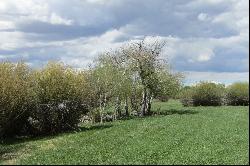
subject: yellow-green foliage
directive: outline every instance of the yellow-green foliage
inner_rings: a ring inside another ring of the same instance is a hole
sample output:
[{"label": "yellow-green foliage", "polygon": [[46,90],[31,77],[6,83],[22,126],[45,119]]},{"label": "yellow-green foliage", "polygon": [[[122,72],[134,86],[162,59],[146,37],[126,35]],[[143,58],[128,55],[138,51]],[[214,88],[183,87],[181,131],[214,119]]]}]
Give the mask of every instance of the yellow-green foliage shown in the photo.
[{"label": "yellow-green foliage", "polygon": [[184,106],[192,106],[193,104],[193,95],[194,91],[193,87],[184,87],[184,88],[179,91],[181,92],[179,92],[177,97],[178,97],[183,105]]},{"label": "yellow-green foliage", "polygon": [[28,67],[23,63],[14,64],[7,62],[3,62],[5,63],[0,63],[0,136],[10,135],[14,134],[18,132],[22,129],[26,122],[29,110],[33,108],[34,100],[34,93],[32,87],[32,81],[30,75],[30,71]]},{"label": "yellow-green foliage", "polygon": [[220,84],[217,84],[209,82],[201,82],[195,86],[194,89],[192,99],[193,97],[193,104],[196,106],[201,106],[199,105],[206,106],[217,106],[222,104],[222,100],[224,96],[225,92],[225,88],[224,85]]},{"label": "yellow-green foliage", "polygon": [[4,62],[0,64],[0,137],[13,135],[21,133],[20,131],[28,133],[43,134],[55,133],[60,131],[74,128],[78,123],[82,114],[87,112],[91,95],[91,90],[88,83],[85,72],[81,71],[79,72],[61,63],[50,63],[43,69],[35,71],[30,70],[24,63],[20,63],[16,64],[7,62]]},{"label": "yellow-green foliage", "polygon": [[34,88],[37,96],[37,109],[33,111],[33,115],[31,118],[31,122],[35,128],[36,132],[45,134],[59,132],[59,131],[74,128],[79,122],[81,115],[88,110],[86,100],[85,102],[85,97],[87,97],[86,87],[87,83],[84,73],[76,71],[69,67],[67,67],[63,64],[59,63],[49,63],[45,68],[41,70],[34,73],[34,77],[36,84]]},{"label": "yellow-green foliage", "polygon": [[162,101],[168,101],[169,98],[171,98],[175,97],[180,90],[182,79],[183,76],[179,73],[175,74],[173,74],[167,71],[163,71],[165,72],[159,72],[158,75],[159,81],[156,87],[159,88],[156,90],[158,90],[156,94],[155,93],[155,97],[161,100]]},{"label": "yellow-green foliage", "polygon": [[52,102],[61,102],[65,100],[83,101],[84,97],[84,90],[86,82],[84,74],[76,71],[71,68],[64,65],[60,63],[54,63],[50,62],[44,69],[39,71],[35,72],[35,77],[37,85],[36,88],[36,92],[38,96],[39,102],[44,104],[45,103],[47,104]]},{"label": "yellow-green foliage", "polygon": [[188,87],[183,88],[179,94],[178,95],[180,99],[184,106],[218,106],[223,104],[223,99],[225,95],[225,86],[222,84],[217,84],[209,82],[201,82],[194,86]]},{"label": "yellow-green foliage", "polygon": [[227,87],[227,96],[226,94],[227,99],[227,103],[230,105],[249,105],[249,83],[245,82],[237,82]]}]

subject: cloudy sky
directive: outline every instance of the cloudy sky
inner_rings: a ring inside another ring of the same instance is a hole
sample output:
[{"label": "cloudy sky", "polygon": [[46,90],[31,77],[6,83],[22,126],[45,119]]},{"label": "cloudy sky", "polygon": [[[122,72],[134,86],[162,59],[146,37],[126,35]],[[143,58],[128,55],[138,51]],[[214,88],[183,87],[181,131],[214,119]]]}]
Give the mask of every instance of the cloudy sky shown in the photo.
[{"label": "cloudy sky", "polygon": [[0,0],[0,61],[8,60],[15,62],[21,59],[28,63],[31,67],[41,67],[49,60],[56,60],[64,62],[77,68],[86,67],[93,59],[97,54],[103,51],[118,47],[130,40],[134,40],[146,36],[157,36],[165,39],[167,43],[163,53],[171,62],[174,69],[186,73],[185,83],[188,84],[196,82],[200,80],[211,80],[228,84],[235,81],[247,81],[249,70],[249,0]]}]

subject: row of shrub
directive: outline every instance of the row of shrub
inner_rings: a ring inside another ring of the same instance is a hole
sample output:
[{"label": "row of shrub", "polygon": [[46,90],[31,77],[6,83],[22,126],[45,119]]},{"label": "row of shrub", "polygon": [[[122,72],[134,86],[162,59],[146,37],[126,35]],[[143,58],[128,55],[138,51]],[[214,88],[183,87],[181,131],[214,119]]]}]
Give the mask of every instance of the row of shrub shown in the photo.
[{"label": "row of shrub", "polygon": [[19,134],[49,134],[58,132],[63,130],[67,130],[76,127],[80,119],[81,115],[89,109],[85,103],[91,94],[87,92],[89,88],[86,82],[85,74],[74,70],[59,63],[49,63],[43,70],[32,70],[23,63],[14,64],[12,63],[5,62],[0,64],[0,137],[4,137]]},{"label": "row of shrub", "polygon": [[[153,41],[144,39],[141,41],[137,41],[125,44],[119,49],[102,53],[96,58],[86,70],[75,70],[70,67],[60,63],[50,63],[44,68],[38,70],[30,69],[23,63],[16,64],[4,62],[0,64],[0,137],[15,135],[20,133],[29,134],[50,134],[76,128],[78,124],[87,113],[92,122],[100,121],[101,123],[113,119],[121,119],[130,115],[139,116],[146,116],[151,115],[151,107],[153,98],[158,98],[163,101],[167,101],[169,97],[175,95],[181,86],[182,74],[178,72],[173,72],[167,62],[160,59],[160,54],[166,42],[156,39]],[[108,108],[112,108],[111,115],[106,114]],[[85,117],[86,121],[90,119]]]},{"label": "row of shrub", "polygon": [[[76,129],[78,125],[84,118],[89,121],[89,116],[92,122],[103,122],[118,119],[126,118],[131,114],[139,116],[143,88],[139,83],[129,78],[134,75],[125,75],[130,79],[124,78],[124,71],[115,70],[109,66],[100,65],[92,69],[78,71],[61,63],[50,62],[44,68],[35,70],[30,68],[23,62],[16,63],[2,62],[0,64],[0,138],[6,137],[10,137],[18,135],[48,135],[69,130]],[[160,96],[161,100],[168,101],[166,97],[177,91],[179,86],[178,79],[173,78],[173,75],[161,73],[161,81],[156,87],[163,90],[157,90],[157,97]],[[106,113],[109,107],[113,111],[109,114]],[[148,95],[146,100],[153,100],[149,96],[149,91],[147,91]],[[148,103],[147,110],[151,107]]]},{"label": "row of shrub", "polygon": [[186,106],[210,106],[231,105],[241,105],[245,106],[249,105],[249,84],[245,82],[237,82],[232,84],[227,87],[226,88],[224,84],[218,84],[210,82],[201,82],[193,86],[187,86],[183,88],[180,92],[178,96],[185,107]]},{"label": "row of shrub", "polygon": [[[138,115],[137,111],[141,104],[141,99],[142,93],[140,85],[131,85],[131,82],[126,85],[122,84],[123,87],[114,87],[119,81],[111,79],[107,81],[107,76],[96,77],[96,74],[90,70],[82,71],[75,70],[70,67],[60,63],[50,63],[42,69],[37,70],[31,69],[24,63],[16,63],[2,62],[0,65],[0,138],[10,136],[21,134],[28,135],[37,135],[52,134],[67,130],[75,129],[81,120],[82,116],[88,114],[92,121],[96,122],[103,121],[108,121],[122,115],[121,110],[126,110]],[[179,95],[179,97],[185,106],[213,105],[213,106],[226,104],[233,105],[249,105],[248,83],[236,83],[228,87],[221,84],[217,84],[206,82],[202,82],[192,87],[184,87]],[[160,82],[162,87],[155,97],[163,101],[167,101],[173,91],[178,91],[178,85],[173,85],[177,81],[168,81],[175,79],[171,77],[167,77]],[[107,107],[115,107],[116,114],[104,116]],[[117,95],[123,96],[120,94],[124,93],[124,99],[117,102]],[[100,72],[99,75],[106,75]],[[126,111],[126,116],[129,114]],[[120,104],[123,102],[124,106]]]}]

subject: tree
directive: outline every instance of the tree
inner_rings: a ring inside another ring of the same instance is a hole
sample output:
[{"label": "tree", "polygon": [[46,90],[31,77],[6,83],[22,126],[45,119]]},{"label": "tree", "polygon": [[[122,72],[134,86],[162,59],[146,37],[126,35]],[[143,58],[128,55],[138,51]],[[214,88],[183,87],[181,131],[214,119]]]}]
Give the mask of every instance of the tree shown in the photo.
[{"label": "tree", "polygon": [[[109,102],[114,103],[115,107],[115,113],[114,115],[116,120],[116,117],[121,117],[121,110],[122,112],[121,104],[123,100],[124,102],[124,109],[127,115],[129,114],[128,109],[128,98],[131,92],[131,79],[129,73],[129,71],[123,65],[123,61],[120,56],[116,53],[118,52],[106,52],[108,53],[100,54],[95,63],[95,65],[92,69],[92,77],[95,83],[95,87],[96,91],[99,95],[100,109],[100,115],[105,109],[105,108]],[[101,123],[102,121],[102,114],[101,116]]]},{"label": "tree", "polygon": [[[142,88],[141,114],[142,116],[150,114],[151,110],[151,105],[153,97],[157,96],[158,94],[163,93],[170,94],[167,89],[175,91],[173,89],[173,85],[176,85],[180,82],[175,79],[172,83],[172,79],[168,79],[168,77],[177,78],[179,74],[171,74],[170,69],[166,61],[167,60],[160,59],[161,54],[166,42],[161,40],[153,39],[150,41],[151,38],[146,38],[140,41],[133,42],[128,45],[123,47],[121,51],[128,66],[133,73],[134,77],[140,80],[140,84]],[[178,82],[177,84],[173,82]]]},{"label": "tree", "polygon": [[[108,104],[115,105],[115,116],[121,117],[121,111],[125,109],[125,114],[129,116],[129,100],[130,102],[131,110],[139,112],[141,116],[143,116],[151,114],[151,104],[153,99],[160,96],[169,97],[174,96],[178,91],[181,84],[181,74],[172,72],[166,60],[160,59],[162,50],[165,45],[165,41],[154,39],[149,42],[146,37],[144,40],[138,41],[134,41],[114,51],[109,51],[98,56],[92,68],[90,69],[91,73],[91,81],[93,84],[92,88],[99,97],[99,106],[101,121],[102,123],[102,114]],[[124,109],[122,109],[121,103],[124,103]]]}]

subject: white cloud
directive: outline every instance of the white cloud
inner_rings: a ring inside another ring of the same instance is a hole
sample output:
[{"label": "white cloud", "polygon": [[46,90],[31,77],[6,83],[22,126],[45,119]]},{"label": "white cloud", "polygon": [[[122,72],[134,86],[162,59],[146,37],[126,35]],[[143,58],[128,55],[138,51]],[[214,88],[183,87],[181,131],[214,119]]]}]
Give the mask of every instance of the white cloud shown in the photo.
[{"label": "white cloud", "polygon": [[1,35],[0,42],[0,51],[1,49],[4,50],[14,50],[23,45],[25,40],[24,41],[24,37],[23,33],[17,32],[1,32],[0,35],[1,33],[0,37]]},{"label": "white cloud", "polygon": [[7,14],[14,14],[15,16],[12,21],[16,22],[35,21],[48,22],[46,23],[57,24],[70,25],[74,22],[72,20],[66,19],[54,12],[49,3],[49,1],[43,0],[17,0],[19,1],[13,0],[0,0],[0,14],[6,15]]},{"label": "white cloud", "polygon": [[0,30],[9,29],[16,27],[15,26],[13,22],[9,21],[1,21],[0,19]]},{"label": "white cloud", "polygon": [[186,73],[185,71],[186,78],[186,82],[187,84],[200,82],[201,81],[211,81],[219,83],[224,83],[227,85],[237,81],[242,82],[249,82],[249,72],[212,72],[203,72],[187,71]]},{"label": "white cloud", "polygon": [[74,20],[70,20],[64,19],[60,16],[55,13],[52,13],[50,19],[50,21],[49,22],[53,24],[59,24],[68,25],[72,25],[73,21]]},{"label": "white cloud", "polygon": [[0,2],[0,12],[6,11],[6,3],[2,0]]},{"label": "white cloud", "polygon": [[214,53],[210,50],[209,49],[209,53],[204,53],[199,55],[198,57],[198,61],[202,62],[210,60],[210,59],[213,54]]},{"label": "white cloud", "polygon": [[237,1],[233,1],[232,9],[228,11],[226,11],[214,17],[213,22],[216,23],[222,23],[236,30],[241,33],[247,31],[249,34],[249,1],[243,0],[235,0]]},{"label": "white cloud", "polygon": [[106,1],[107,3],[107,0],[85,0],[89,3],[91,3],[101,5],[105,4]]},{"label": "white cloud", "polygon": [[208,20],[209,16],[208,18],[208,14],[204,13],[200,13],[197,18],[199,19],[197,20],[204,21]]},{"label": "white cloud", "polygon": [[185,57],[190,60],[188,61],[191,62],[200,62],[209,61],[214,55],[213,48],[214,48],[211,44],[207,44],[207,39],[199,39],[199,40],[191,38],[185,39],[180,38],[176,37],[170,37],[172,38],[166,37],[167,45],[166,54],[171,57],[171,59],[178,56],[179,57]]}]

